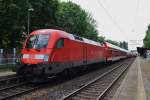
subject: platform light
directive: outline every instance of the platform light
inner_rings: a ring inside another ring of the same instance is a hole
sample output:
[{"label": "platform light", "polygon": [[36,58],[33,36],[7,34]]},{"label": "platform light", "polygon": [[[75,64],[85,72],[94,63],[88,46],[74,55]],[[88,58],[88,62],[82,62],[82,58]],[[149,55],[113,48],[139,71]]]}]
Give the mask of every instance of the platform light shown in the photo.
[{"label": "platform light", "polygon": [[30,12],[34,11],[34,9],[33,8],[29,8],[28,11],[28,33],[29,35],[30,27]]}]

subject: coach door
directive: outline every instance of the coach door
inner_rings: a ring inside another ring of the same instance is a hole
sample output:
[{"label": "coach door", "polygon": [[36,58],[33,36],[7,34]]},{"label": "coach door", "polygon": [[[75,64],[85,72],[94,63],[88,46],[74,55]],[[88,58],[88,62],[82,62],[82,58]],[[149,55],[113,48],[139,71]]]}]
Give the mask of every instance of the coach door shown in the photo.
[{"label": "coach door", "polygon": [[83,63],[87,63],[87,45],[85,44],[83,44]]}]

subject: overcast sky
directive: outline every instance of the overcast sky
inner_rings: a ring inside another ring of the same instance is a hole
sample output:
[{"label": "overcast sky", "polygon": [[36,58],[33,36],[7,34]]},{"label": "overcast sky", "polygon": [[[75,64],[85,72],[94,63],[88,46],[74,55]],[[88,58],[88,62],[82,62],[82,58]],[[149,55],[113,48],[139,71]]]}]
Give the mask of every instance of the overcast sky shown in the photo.
[{"label": "overcast sky", "polygon": [[142,41],[145,36],[147,28],[150,23],[150,8],[149,3],[150,5],[150,0],[60,0],[63,1],[71,1],[80,5],[81,5],[81,7],[91,14],[93,17],[97,22],[97,28],[99,32],[99,35],[103,35],[104,36],[108,39],[110,39],[118,41],[127,41],[129,44],[129,49],[136,49],[137,46],[141,46],[143,45],[143,41]]}]

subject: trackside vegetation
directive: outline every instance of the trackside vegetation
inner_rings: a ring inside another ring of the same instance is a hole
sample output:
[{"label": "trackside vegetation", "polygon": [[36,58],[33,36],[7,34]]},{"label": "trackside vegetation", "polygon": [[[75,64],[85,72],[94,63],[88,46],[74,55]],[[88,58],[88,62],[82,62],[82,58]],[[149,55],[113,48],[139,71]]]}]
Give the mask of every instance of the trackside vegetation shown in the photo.
[{"label": "trackside vegetation", "polygon": [[144,39],[143,38],[144,47],[146,48],[150,48],[150,26],[149,24],[147,31],[146,30],[146,35]]},{"label": "trackside vegetation", "polygon": [[[28,16],[30,13],[30,32],[34,30],[50,28],[56,29],[60,29],[68,32],[72,34],[74,34],[90,39],[100,42],[104,42],[106,38],[102,36],[98,36],[97,25],[96,21],[94,20],[92,16],[78,5],[69,1],[70,2],[60,2],[60,0],[9,0],[0,0],[0,33],[0,48],[5,48],[3,49],[12,48],[21,48],[23,42],[28,34]],[[118,42],[108,40],[108,42],[110,42],[115,45],[118,45]],[[28,9],[32,9],[32,11],[30,10]]]},{"label": "trackside vegetation", "polygon": [[15,70],[15,65],[13,64],[3,64],[5,65],[0,65],[0,72],[3,71],[8,71]]}]

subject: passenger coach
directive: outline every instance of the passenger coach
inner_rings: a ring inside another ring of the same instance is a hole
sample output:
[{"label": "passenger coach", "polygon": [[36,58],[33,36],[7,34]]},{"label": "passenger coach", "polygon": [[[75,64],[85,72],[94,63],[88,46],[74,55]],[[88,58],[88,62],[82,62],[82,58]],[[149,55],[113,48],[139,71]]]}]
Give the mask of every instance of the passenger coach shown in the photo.
[{"label": "passenger coach", "polygon": [[117,61],[118,60],[127,58],[130,54],[131,53],[127,50],[126,50],[114,45],[107,42],[104,43],[105,47],[105,52],[106,60],[112,62],[113,61]]}]

